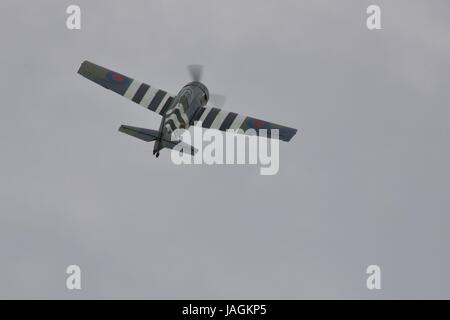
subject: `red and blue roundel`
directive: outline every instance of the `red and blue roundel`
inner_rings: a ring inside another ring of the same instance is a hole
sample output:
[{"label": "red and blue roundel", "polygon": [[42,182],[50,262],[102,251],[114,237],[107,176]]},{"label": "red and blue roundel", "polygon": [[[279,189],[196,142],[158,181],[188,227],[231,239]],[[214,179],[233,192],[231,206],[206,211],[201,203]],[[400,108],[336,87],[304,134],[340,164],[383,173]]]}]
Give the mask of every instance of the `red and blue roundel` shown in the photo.
[{"label": "red and blue roundel", "polygon": [[253,128],[257,130],[260,129],[269,129],[270,127],[267,122],[257,119],[251,117],[247,117],[246,121],[247,123],[247,127],[249,128]]},{"label": "red and blue roundel", "polygon": [[253,122],[254,128],[261,128],[263,125],[263,121],[258,119],[253,119]]},{"label": "red and blue roundel", "polygon": [[117,73],[113,71],[109,71],[106,75],[106,78],[110,81],[118,83],[121,83],[128,82],[128,77],[125,76],[121,74]]}]

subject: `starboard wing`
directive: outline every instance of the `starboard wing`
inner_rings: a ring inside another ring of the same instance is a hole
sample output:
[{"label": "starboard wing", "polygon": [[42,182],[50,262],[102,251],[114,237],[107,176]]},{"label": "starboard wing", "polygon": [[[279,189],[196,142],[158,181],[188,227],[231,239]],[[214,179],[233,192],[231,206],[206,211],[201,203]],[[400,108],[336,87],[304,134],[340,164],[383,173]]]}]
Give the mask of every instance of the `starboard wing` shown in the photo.
[{"label": "starboard wing", "polygon": [[222,131],[226,131],[229,129],[236,130],[240,129],[245,132],[249,129],[254,129],[255,135],[260,135],[262,129],[266,129],[267,137],[271,137],[271,130],[275,129],[279,129],[279,139],[283,141],[290,141],[297,131],[297,129],[284,126],[262,120],[247,116],[240,115],[236,113],[213,107],[206,106],[199,109],[194,116],[191,122],[194,126],[197,122],[201,122],[203,128],[214,128]]}]

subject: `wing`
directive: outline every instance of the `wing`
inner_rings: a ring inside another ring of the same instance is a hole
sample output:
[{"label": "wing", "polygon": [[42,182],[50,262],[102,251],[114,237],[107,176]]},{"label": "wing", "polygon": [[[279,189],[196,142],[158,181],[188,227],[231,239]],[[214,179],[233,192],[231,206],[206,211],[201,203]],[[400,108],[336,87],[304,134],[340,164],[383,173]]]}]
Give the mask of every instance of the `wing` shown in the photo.
[{"label": "wing", "polygon": [[191,124],[196,125],[196,121],[202,121],[202,128],[212,128],[224,131],[231,129],[236,130],[240,129],[245,132],[249,129],[253,129],[256,131],[256,135],[260,135],[260,130],[265,129],[267,130],[267,136],[270,137],[270,130],[275,129],[279,129],[279,139],[283,141],[290,141],[292,137],[297,133],[297,129],[284,126],[258,119],[246,116],[243,116],[236,113],[227,111],[213,107],[206,106],[199,109],[194,116]]},{"label": "wing", "polygon": [[129,99],[153,111],[163,115],[173,100],[174,96],[164,91],[154,87],[133,79],[114,71],[102,67],[88,61],[84,61],[79,68],[78,73],[90,80]]}]

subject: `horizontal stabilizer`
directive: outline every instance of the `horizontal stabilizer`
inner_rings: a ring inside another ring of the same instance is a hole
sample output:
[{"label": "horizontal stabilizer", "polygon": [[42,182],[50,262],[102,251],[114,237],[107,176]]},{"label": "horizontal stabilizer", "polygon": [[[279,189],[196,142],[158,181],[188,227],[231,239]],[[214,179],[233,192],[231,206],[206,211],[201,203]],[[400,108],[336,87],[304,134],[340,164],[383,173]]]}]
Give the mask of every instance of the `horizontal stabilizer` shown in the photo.
[{"label": "horizontal stabilizer", "polygon": [[119,131],[127,134],[147,142],[153,141],[157,139],[158,139],[159,133],[158,131],[149,129],[134,127],[125,125],[121,125],[119,129]]},{"label": "horizontal stabilizer", "polygon": [[181,151],[185,153],[188,153],[194,156],[197,151],[197,149],[192,146],[181,141],[171,141],[163,139],[161,142],[163,147],[167,148],[172,149],[176,151]]}]

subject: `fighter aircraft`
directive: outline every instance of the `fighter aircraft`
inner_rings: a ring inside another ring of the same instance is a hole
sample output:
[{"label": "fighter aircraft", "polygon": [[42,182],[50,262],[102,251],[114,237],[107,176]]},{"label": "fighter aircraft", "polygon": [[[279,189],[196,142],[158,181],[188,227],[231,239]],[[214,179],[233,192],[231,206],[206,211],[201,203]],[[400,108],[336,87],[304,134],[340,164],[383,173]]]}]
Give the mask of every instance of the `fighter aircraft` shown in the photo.
[{"label": "fighter aircraft", "polygon": [[178,145],[182,151],[194,154],[196,150],[191,146],[186,146],[181,140],[171,141],[171,134],[177,129],[187,129],[192,125],[201,124],[203,128],[212,128],[224,131],[241,129],[244,133],[249,129],[253,129],[257,136],[265,128],[270,139],[270,129],[279,129],[279,139],[283,141],[290,141],[298,130],[251,117],[241,115],[233,112],[229,112],[208,103],[210,98],[209,89],[201,82],[202,67],[198,65],[193,65],[188,68],[191,74],[192,81],[185,85],[177,95],[172,94],[114,71],[105,68],[88,61],[84,61],[79,68],[78,73],[90,80],[125,97],[142,106],[161,115],[162,119],[159,130],[154,130],[123,125],[118,130],[122,132],[145,141],[155,141],[153,155],[159,156],[159,151],[164,148],[174,149]]}]

